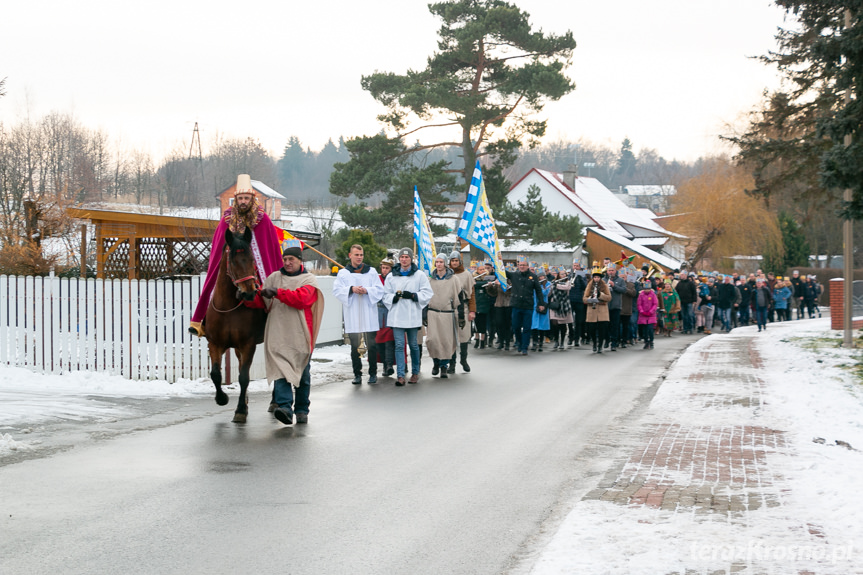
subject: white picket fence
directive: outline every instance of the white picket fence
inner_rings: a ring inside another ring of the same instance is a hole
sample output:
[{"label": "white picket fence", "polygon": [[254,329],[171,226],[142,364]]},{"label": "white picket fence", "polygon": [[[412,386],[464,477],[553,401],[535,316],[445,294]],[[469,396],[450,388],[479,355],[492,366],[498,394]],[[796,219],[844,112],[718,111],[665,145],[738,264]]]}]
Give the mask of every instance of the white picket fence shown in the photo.
[{"label": "white picket fence", "polygon": [[[0,275],[0,365],[23,367],[42,373],[60,373],[68,371],[97,371],[120,375],[135,380],[159,379],[174,382],[181,378],[195,379],[209,376],[210,363],[206,340],[190,335],[187,330],[191,315],[198,301],[203,277],[195,277],[190,280],[108,280]],[[332,278],[319,278],[326,302],[324,323],[318,342],[337,341],[341,338],[341,307],[331,295]],[[265,378],[263,349],[260,345],[250,372],[252,379]],[[232,350],[227,360],[226,381],[236,381],[238,363]]]}]

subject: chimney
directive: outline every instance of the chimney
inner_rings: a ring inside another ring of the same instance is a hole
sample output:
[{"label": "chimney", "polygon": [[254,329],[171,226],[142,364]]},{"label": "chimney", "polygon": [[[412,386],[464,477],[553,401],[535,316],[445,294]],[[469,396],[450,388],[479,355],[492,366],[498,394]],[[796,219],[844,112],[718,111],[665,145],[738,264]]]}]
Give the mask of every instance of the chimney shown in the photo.
[{"label": "chimney", "polygon": [[578,176],[577,169],[577,165],[573,163],[569,165],[563,173],[563,182],[571,189],[575,192],[575,182]]}]

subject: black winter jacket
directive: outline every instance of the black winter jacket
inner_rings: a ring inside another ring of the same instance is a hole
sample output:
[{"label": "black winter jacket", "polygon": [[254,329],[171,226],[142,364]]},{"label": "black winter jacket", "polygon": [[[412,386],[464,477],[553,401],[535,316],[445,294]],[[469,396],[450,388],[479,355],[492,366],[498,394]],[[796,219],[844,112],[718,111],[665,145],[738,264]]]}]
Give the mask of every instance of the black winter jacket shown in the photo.
[{"label": "black winter jacket", "polygon": [[695,282],[690,278],[688,276],[685,280],[681,280],[677,283],[676,290],[680,298],[682,304],[688,304],[695,303],[697,299],[697,291]]},{"label": "black winter jacket", "polygon": [[510,283],[511,296],[510,305],[512,308],[525,309],[534,309],[534,293],[536,296],[537,306],[546,306],[542,291],[537,277],[535,273],[529,270],[525,272],[516,271],[506,273]]}]

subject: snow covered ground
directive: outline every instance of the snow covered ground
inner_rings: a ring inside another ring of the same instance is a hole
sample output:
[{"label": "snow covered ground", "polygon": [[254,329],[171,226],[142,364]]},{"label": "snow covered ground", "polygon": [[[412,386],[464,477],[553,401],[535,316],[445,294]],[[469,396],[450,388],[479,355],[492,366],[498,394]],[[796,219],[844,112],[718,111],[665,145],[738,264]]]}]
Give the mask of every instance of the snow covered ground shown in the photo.
[{"label": "snow covered ground", "polygon": [[[699,513],[695,506],[681,506],[671,509],[585,498],[576,503],[531,570],[531,575],[570,573],[613,574],[728,573],[863,573],[863,505],[856,495],[863,473],[863,374],[858,367],[861,350],[840,348],[843,333],[829,330],[829,319],[771,324],[768,331],[756,334],[755,327],[740,328],[727,335],[714,335],[692,344],[672,367],[642,420],[645,426],[671,424],[700,431],[757,428],[783,431],[783,447],[767,454],[761,474],[750,491],[761,498],[757,509],[748,508],[735,519],[730,513]],[[738,384],[724,387],[713,378],[692,377],[696,365],[709,365],[706,355],[727,353],[736,338],[753,338],[763,366],[753,370],[748,361],[730,369],[726,365],[713,374],[738,379]],[[752,405],[705,405],[707,385],[719,398],[736,386],[738,395],[754,388],[757,399]],[[670,480],[693,484],[689,472],[675,478],[672,468]],[[702,484],[717,490],[708,480]]]},{"label": "snow covered ground", "polygon": [[[148,399],[156,400],[180,397],[212,398],[215,389],[209,379],[190,380],[184,379],[172,384],[163,380],[135,381],[103,373],[85,372],[72,372],[59,375],[40,375],[25,369],[0,366],[0,457],[11,451],[32,450],[40,447],[28,440],[33,427],[51,421],[109,421],[134,415],[133,409],[114,400],[121,398]],[[311,369],[313,386],[345,379],[352,376],[349,345],[319,347],[314,354]],[[271,389],[266,380],[250,381],[249,392],[265,392]],[[236,396],[239,386],[235,383],[226,387],[230,396]]]}]

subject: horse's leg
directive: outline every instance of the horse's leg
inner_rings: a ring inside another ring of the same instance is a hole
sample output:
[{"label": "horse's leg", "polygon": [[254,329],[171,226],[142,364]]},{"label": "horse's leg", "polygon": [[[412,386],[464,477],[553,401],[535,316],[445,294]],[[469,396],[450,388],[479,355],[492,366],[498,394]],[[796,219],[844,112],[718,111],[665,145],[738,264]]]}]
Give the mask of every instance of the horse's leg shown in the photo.
[{"label": "horse's leg", "polygon": [[216,392],[215,400],[218,405],[223,406],[227,404],[229,400],[228,396],[221,388],[222,383],[221,360],[224,350],[211,342],[208,342],[208,348],[212,366],[210,374],[212,380],[215,386]]},{"label": "horse's leg", "polygon": [[239,375],[238,379],[240,386],[240,393],[237,406],[233,420],[234,423],[245,423],[247,419],[248,410],[247,387],[248,389],[250,368],[255,352],[255,343],[247,344],[241,349],[237,347],[236,352],[239,364]]}]

